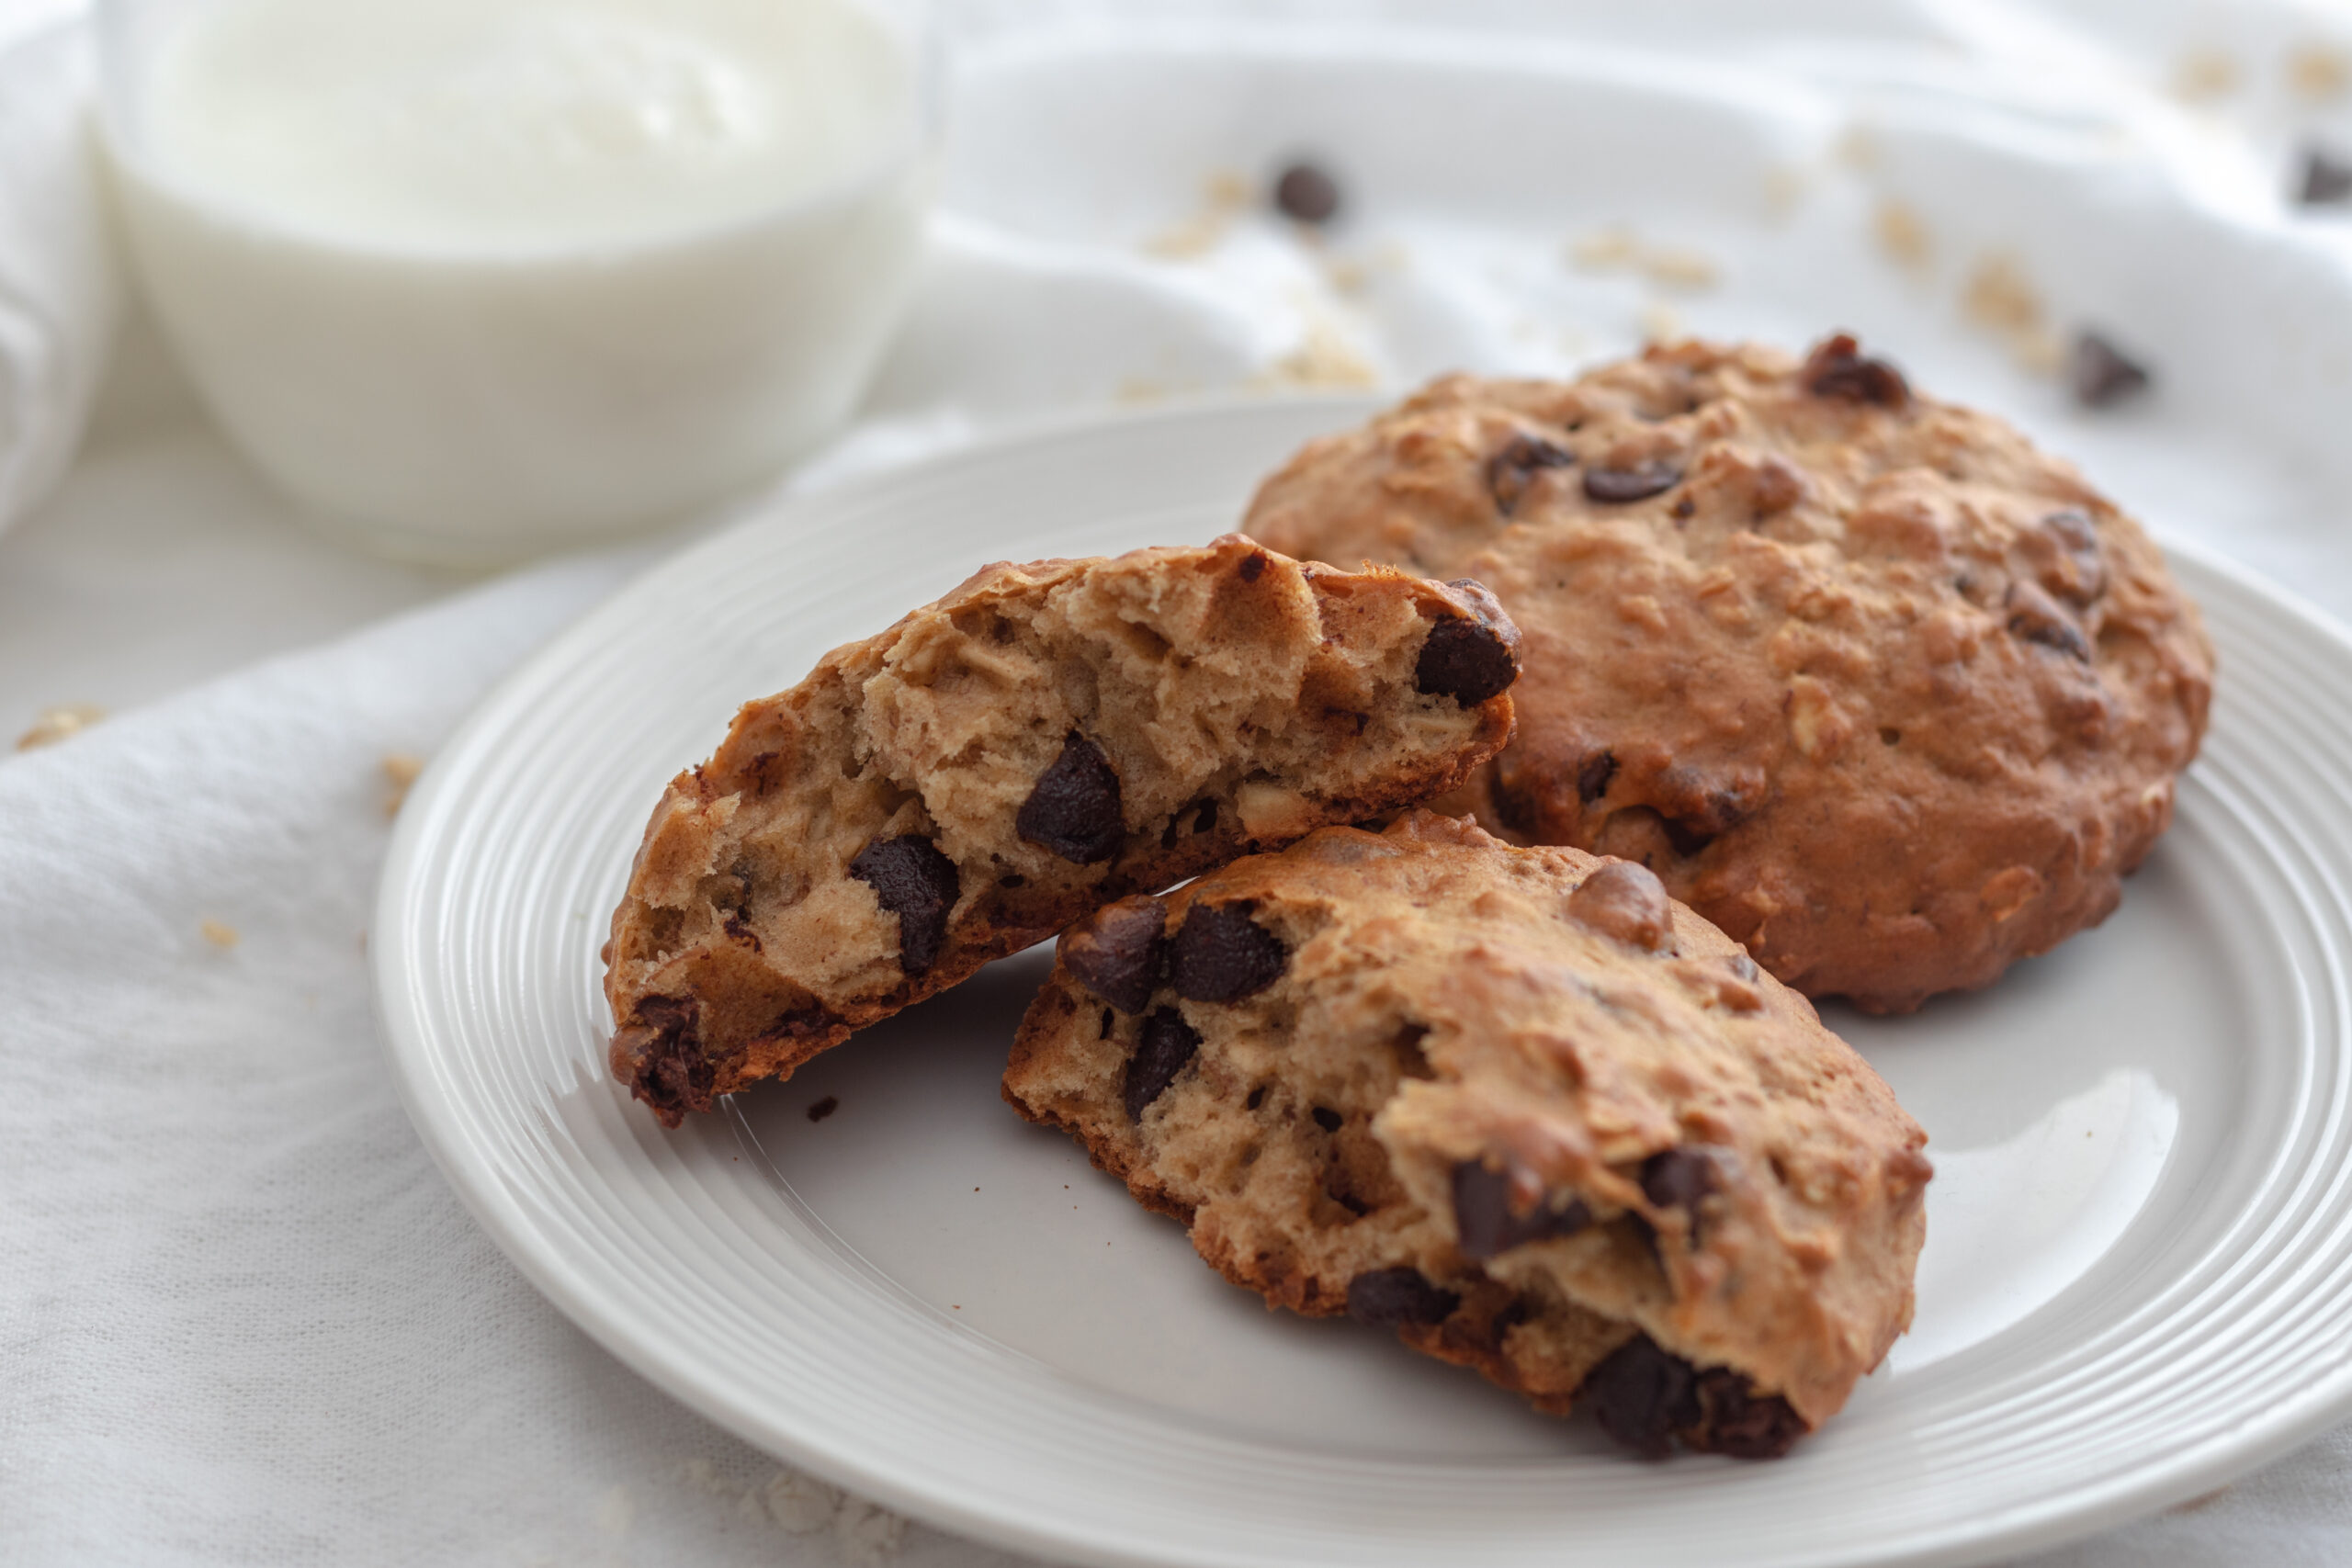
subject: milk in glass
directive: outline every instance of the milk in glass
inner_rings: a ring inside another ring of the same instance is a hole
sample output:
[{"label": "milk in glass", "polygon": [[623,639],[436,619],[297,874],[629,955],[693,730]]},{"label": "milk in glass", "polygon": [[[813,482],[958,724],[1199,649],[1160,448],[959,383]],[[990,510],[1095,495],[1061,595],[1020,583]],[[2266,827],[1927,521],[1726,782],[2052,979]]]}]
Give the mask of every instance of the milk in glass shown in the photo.
[{"label": "milk in glass", "polygon": [[127,229],[150,299],[210,408],[260,467],[327,519],[402,554],[491,561],[664,518],[757,482],[841,421],[868,378],[907,292],[931,171],[925,62],[908,8],[845,0],[120,0],[106,12],[107,129]]}]

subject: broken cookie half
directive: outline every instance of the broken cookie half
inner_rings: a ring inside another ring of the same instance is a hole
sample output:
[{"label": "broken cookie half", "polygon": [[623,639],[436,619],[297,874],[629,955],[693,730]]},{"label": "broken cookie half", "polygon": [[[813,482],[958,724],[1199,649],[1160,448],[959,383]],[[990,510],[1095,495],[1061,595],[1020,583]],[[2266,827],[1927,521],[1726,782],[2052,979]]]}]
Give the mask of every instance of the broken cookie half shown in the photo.
[{"label": "broken cookie half", "polygon": [[876,637],[836,649],[793,689],[743,706],[713,758],[673,779],[655,809],[612,926],[605,988],[616,1020],[611,1070],[669,1126],[751,1081],[786,1075],[813,1054],[1125,894],[1162,887],[1239,855],[1280,847],[1323,825],[1370,818],[1455,786],[1510,737],[1519,633],[1476,582],[1433,583],[1383,568],[1352,574],[1290,559],[1230,535],[1205,547],[1145,549],[1115,558],[993,565]]},{"label": "broken cookie half", "polygon": [[1688,1446],[1746,1457],[1773,1457],[1835,1412],[1909,1323],[1924,1225],[1925,1135],[1871,1068],[1733,942],[1666,895],[1646,869],[1564,848],[1514,849],[1466,822],[1414,811],[1383,833],[1327,828],[1284,852],[1239,861],[1167,897],[1127,898],[1064,933],[1057,969],[1024,1019],[1002,1087],[1024,1116],[1069,1130],[1145,1203],[1185,1222],[1203,1258],[1276,1306],[1393,1325],[1413,1348],[1476,1369],[1555,1414],[1589,1403],[1608,1432],[1645,1455]]}]

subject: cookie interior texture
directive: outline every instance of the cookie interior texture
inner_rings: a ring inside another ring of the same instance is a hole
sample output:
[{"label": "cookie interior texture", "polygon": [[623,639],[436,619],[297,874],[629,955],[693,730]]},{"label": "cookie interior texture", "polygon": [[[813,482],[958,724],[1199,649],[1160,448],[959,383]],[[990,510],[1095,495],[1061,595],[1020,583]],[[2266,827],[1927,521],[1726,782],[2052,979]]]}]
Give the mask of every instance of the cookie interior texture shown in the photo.
[{"label": "cookie interior texture", "polygon": [[2172,815],[2175,776],[2195,755],[2206,723],[2214,659],[2199,620],[2142,528],[2075,473],[1999,419],[1918,396],[1894,368],[1836,337],[1802,362],[1765,347],[1664,346],[1569,383],[1445,378],[1360,430],[1312,443],[1261,487],[1243,528],[1272,547],[1342,562],[1382,560],[1436,576],[1472,575],[1495,591],[1526,636],[1515,742],[1455,803],[1515,841],[1568,844],[1639,862],[1792,986],[1879,1011],[1905,1011],[1941,989],[1973,987],[2104,918]]},{"label": "cookie interior texture", "polygon": [[1385,568],[1356,574],[1295,561],[1236,536],[1203,547],[1146,549],[1117,558],[994,565],[877,637],[834,650],[797,687],[743,707],[713,758],[673,780],[652,814],[606,949],[612,1069],[668,1123],[753,1079],[779,1075],[856,1029],[1053,932],[1102,902],[1456,786],[1508,738],[1518,636],[1481,588],[1421,581]]},{"label": "cookie interior texture", "polygon": [[1468,822],[1411,811],[1383,834],[1331,827],[1279,854],[1244,859],[1166,897],[1126,899],[1066,933],[1056,971],[1023,1021],[1003,1094],[1026,1117],[1070,1131],[1145,1203],[1183,1221],[1206,1261],[1277,1306],[1394,1325],[1413,1348],[1474,1368],[1555,1413],[1583,1396],[1612,1434],[1646,1453],[1684,1443],[1747,1456],[1771,1456],[1833,1413],[1908,1324],[1924,1225],[1925,1136],[1868,1066],[1724,935],[1668,898],[1649,872],[1566,848],[1515,849]]}]

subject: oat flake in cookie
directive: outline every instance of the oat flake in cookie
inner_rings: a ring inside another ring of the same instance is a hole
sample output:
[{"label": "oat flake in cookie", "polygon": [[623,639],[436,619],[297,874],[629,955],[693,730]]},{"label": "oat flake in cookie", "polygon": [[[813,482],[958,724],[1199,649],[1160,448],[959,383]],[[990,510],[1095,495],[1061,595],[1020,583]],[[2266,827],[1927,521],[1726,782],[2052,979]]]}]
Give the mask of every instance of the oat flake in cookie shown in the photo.
[{"label": "oat flake in cookie", "polygon": [[1329,827],[1281,853],[1241,860],[1166,897],[1112,904],[1063,936],[1057,967],[1023,1021],[1004,1081],[1004,1096],[1028,1118],[1069,1130],[1144,1202],[1183,1222],[1204,1259],[1277,1306],[1390,1325],[1414,1348],[1476,1370],[1554,1413],[1584,1403],[1629,1448],[1660,1456],[1675,1442],[1744,1457],[1772,1457],[1835,1413],[1909,1323],[1929,1170],[1921,1132],[1871,1068],[1731,940],[1668,897],[1647,870],[1566,848],[1513,848],[1465,821],[1413,811],[1382,834]]},{"label": "oat flake in cookie", "polygon": [[2199,617],[2141,528],[2075,473],[1998,419],[1922,397],[1895,368],[1839,337],[1799,361],[1765,348],[1675,344],[1566,383],[1444,378],[1362,430],[1313,443],[1261,487],[1244,528],[1272,547],[1337,561],[1382,560],[1436,576],[1472,575],[1496,591],[1526,636],[1517,739],[1459,803],[1517,840],[1567,844],[1638,861],[1799,990],[1899,1012],[1944,989],[1979,986],[2104,917],[2172,815],[2175,777],[2195,755],[2206,721],[2214,661]]},{"label": "oat flake in cookie", "polygon": [[1457,786],[1509,737],[1519,637],[1483,588],[1302,564],[1231,536],[1204,547],[1155,548],[1111,558],[994,565],[876,637],[834,650],[796,688],[744,706],[714,757],[674,779],[654,810],[606,947],[612,1070],[668,1124],[757,1078],[778,1077],[854,1031],[1055,931],[1103,902]]}]

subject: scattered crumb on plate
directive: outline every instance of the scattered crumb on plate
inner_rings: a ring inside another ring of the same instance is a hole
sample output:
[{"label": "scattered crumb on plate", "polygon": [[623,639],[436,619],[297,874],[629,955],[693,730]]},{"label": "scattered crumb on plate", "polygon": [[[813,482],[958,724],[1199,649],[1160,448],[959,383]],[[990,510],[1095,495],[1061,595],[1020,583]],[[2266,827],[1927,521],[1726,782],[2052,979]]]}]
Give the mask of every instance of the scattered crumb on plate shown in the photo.
[{"label": "scattered crumb on plate", "polygon": [[237,945],[241,939],[239,931],[228,923],[213,918],[206,918],[198,923],[198,932],[206,942],[222,950],[232,949]]}]

